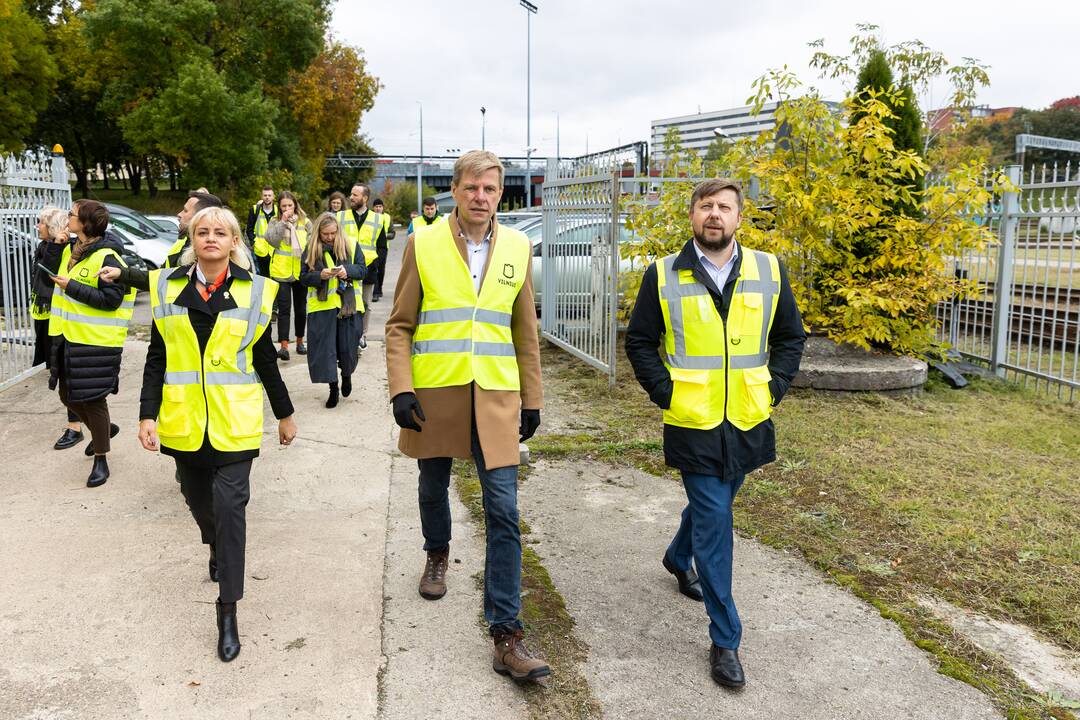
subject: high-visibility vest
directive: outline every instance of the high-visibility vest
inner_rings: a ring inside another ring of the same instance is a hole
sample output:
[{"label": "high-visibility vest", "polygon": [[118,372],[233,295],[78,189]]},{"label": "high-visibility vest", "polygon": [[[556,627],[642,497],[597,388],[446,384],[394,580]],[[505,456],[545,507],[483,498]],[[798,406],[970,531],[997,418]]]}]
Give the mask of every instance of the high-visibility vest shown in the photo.
[{"label": "high-visibility vest", "polygon": [[392,222],[391,218],[388,213],[381,213],[384,233],[389,234],[391,228]]},{"label": "high-visibility vest", "polygon": [[[338,289],[340,282],[335,276],[328,280],[328,290],[326,300],[318,300],[318,287],[308,287],[307,292],[306,312],[310,314],[318,311],[341,308],[342,304]],[[329,252],[324,252],[324,261],[327,268],[336,267],[338,264]],[[362,294],[357,300],[362,304]]]},{"label": "high-visibility vest", "polygon": [[448,215],[437,215],[429,221],[424,215],[419,215],[410,221],[411,234],[413,234],[418,230],[425,227],[429,227],[445,221]]},{"label": "high-visibility vest", "polygon": [[269,219],[263,211],[263,204],[260,202],[253,205],[252,211],[255,215],[254,239],[252,248],[255,255],[261,257],[269,255],[271,249],[269,245],[265,240],[265,234],[270,221],[281,217],[277,203],[273,204],[273,212]]},{"label": "high-visibility vest", "polygon": [[[122,347],[127,334],[127,328],[133,314],[136,292],[134,287],[129,288],[118,308],[114,310],[98,309],[73,299],[56,284],[53,290],[49,326],[49,336],[64,336],[69,342],[106,347]],[[96,288],[99,284],[97,275],[107,257],[115,257],[122,266],[126,267],[119,255],[111,248],[101,248],[84,257],[70,269],[71,245],[67,245],[63,252],[57,276],[70,278],[70,282],[76,282]]]},{"label": "high-visibility vest", "polygon": [[171,280],[172,270],[154,270],[149,276],[153,320],[167,347],[165,375],[157,431],[162,446],[188,452],[200,450],[206,436],[214,448],[221,451],[257,450],[261,441],[263,422],[263,387],[253,366],[253,347],[269,325],[278,283],[253,274],[250,280],[234,279],[228,290],[238,307],[219,313],[211,335],[202,353],[187,308],[175,304],[175,299],[191,280],[187,275]]},{"label": "high-visibility vest", "polygon": [[411,362],[414,388],[428,388],[464,385],[474,381],[486,390],[520,390],[519,375],[511,328],[513,306],[522,287],[531,261],[531,245],[524,233],[500,226],[479,295],[475,290],[472,276],[454,241],[448,222],[419,228],[414,238],[414,249],[423,295],[413,339]]},{"label": "high-visibility vest", "polygon": [[189,241],[187,236],[180,236],[169,249],[163,268],[171,268],[179,266],[179,259],[186,247]]},{"label": "high-visibility vest", "polygon": [[771,409],[768,362],[768,335],[772,324],[779,295],[780,271],[775,255],[740,247],[743,256],[740,274],[735,283],[726,322],[722,319],[707,288],[696,280],[689,269],[673,270],[677,255],[670,255],[657,262],[658,289],[665,330],[663,359],[674,385],[670,408],[663,412],[665,424],[696,429],[711,429],[721,424],[726,417],[737,429],[748,430],[769,417]]},{"label": "high-visibility vest", "polygon": [[299,252],[294,252],[291,243],[282,242],[282,247],[276,248],[269,245],[270,263],[270,278],[276,280],[293,281],[298,279],[301,271],[301,267],[308,240],[307,228],[297,223],[296,230],[299,247]]},{"label": "high-visibility vest", "polygon": [[336,218],[342,231],[346,238],[351,254],[356,246],[360,247],[363,253],[366,265],[371,265],[377,258],[376,242],[379,234],[383,227],[382,215],[369,210],[364,220],[363,225],[358,227],[352,209],[347,209],[337,213]]}]

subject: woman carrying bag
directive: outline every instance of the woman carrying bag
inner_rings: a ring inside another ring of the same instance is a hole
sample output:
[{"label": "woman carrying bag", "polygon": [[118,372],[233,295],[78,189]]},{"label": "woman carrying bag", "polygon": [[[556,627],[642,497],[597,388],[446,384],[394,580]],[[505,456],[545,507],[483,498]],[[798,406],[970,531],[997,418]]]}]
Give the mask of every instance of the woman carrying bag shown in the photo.
[{"label": "woman carrying bag", "polygon": [[269,277],[282,286],[278,295],[277,316],[278,338],[279,344],[278,359],[289,360],[290,312],[295,313],[296,353],[304,356],[307,352],[304,340],[306,315],[305,302],[305,288],[298,282],[303,256],[307,248],[311,225],[306,215],[299,206],[294,195],[288,191],[282,191],[278,201],[281,217],[270,222],[265,235],[266,242],[269,247]]},{"label": "woman carrying bag", "polygon": [[357,293],[366,268],[362,257],[356,262],[356,245],[351,253],[336,218],[328,212],[317,217],[312,241],[309,246],[300,282],[307,287],[307,307],[309,351],[307,358],[310,379],[314,383],[328,383],[330,388],[326,408],[334,408],[338,403],[339,395],[338,370],[341,374],[340,394],[348,397],[352,391],[351,376],[357,365],[360,328],[360,316],[356,313]]},{"label": "woman carrying bag", "polygon": [[210,577],[220,584],[217,602],[218,656],[228,663],[241,651],[235,611],[244,589],[247,502],[250,496],[250,471],[262,440],[264,391],[278,420],[279,443],[288,446],[296,435],[292,404],[280,375],[273,344],[267,331],[278,284],[252,272],[237,220],[228,209],[214,207],[199,211],[188,226],[192,245],[182,254],[179,267],[152,271],[149,278],[153,322],[141,393],[139,439],[145,450],[160,450],[175,459],[182,494],[200,529],[203,543],[210,546]]},{"label": "woman carrying bag", "polygon": [[123,346],[134,307],[136,290],[121,284],[99,283],[98,273],[104,266],[125,267],[120,255],[123,249],[119,243],[104,237],[109,221],[109,213],[104,204],[91,200],[78,200],[68,215],[69,227],[78,238],[64,247],[56,273],[48,277],[54,283],[48,332],[51,338],[50,389],[57,389],[61,400],[90,430],[92,438],[84,454],[95,457],[86,487],[96,487],[105,483],[111,474],[105,457],[110,449],[110,439],[120,430],[111,420],[106,396],[117,392]]}]

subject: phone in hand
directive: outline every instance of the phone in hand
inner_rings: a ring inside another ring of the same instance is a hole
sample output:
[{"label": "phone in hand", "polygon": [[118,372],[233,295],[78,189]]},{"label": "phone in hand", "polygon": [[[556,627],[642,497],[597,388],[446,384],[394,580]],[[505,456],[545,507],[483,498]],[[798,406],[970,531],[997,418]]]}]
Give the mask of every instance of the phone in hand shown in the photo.
[{"label": "phone in hand", "polygon": [[35,263],[36,267],[45,272],[47,275],[55,277],[58,276],[58,271],[51,270],[51,269],[43,265],[41,262]]}]

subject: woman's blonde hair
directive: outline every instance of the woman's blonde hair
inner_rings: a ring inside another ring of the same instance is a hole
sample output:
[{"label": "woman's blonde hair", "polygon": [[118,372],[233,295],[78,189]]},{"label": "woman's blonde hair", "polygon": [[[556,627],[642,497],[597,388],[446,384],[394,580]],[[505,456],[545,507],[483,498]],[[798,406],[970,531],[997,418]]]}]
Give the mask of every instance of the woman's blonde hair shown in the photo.
[{"label": "woman's blonde hair", "polygon": [[340,262],[347,260],[347,247],[345,237],[338,222],[333,214],[329,212],[323,212],[316,219],[313,225],[312,235],[309,239],[306,263],[309,270],[314,270],[317,263],[323,252],[321,234],[321,229],[332,224],[337,227],[333,245],[333,256]]},{"label": "woman's blonde hair", "polygon": [[68,212],[56,207],[45,207],[40,214],[40,219],[45,225],[51,239],[60,238],[62,235],[66,240],[66,228],[68,217]]},{"label": "woman's blonde hair", "polygon": [[199,227],[208,223],[216,223],[224,225],[236,241],[230,253],[230,260],[238,266],[246,270],[250,270],[251,262],[242,238],[239,223],[232,211],[223,207],[207,207],[197,212],[191,219],[188,226],[188,236],[192,241],[182,254],[179,261],[179,265],[189,265],[195,261],[194,238]]}]

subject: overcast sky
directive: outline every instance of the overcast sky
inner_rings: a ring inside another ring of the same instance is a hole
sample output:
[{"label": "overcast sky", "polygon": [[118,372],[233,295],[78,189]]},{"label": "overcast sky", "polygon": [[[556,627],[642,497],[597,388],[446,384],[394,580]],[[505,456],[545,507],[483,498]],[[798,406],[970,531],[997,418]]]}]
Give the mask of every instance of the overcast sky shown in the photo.
[{"label": "overcast sky", "polygon": [[[744,105],[754,79],[770,67],[790,66],[806,82],[818,86],[827,96],[840,98],[843,88],[834,81],[821,80],[806,66],[811,54],[806,42],[824,37],[827,52],[847,54],[856,23],[876,23],[886,45],[917,38],[956,62],[967,55],[990,65],[991,86],[980,93],[980,104],[1042,108],[1058,98],[1080,94],[1080,53],[1074,39],[1080,24],[1080,2],[914,1],[887,4],[832,1],[697,2],[685,0],[534,0],[540,12],[532,17],[532,143],[537,155],[555,155],[558,113],[562,156],[575,156],[629,142],[649,139],[650,120]],[[339,0],[332,23],[337,39],[363,49],[370,71],[383,82],[373,110],[363,117],[361,127],[381,154],[419,153],[419,101],[423,102],[425,156],[481,146],[481,105],[487,108],[487,148],[505,156],[526,154],[526,12],[516,0]],[[949,89],[941,82],[930,98],[920,98],[923,108],[942,105]]]}]

